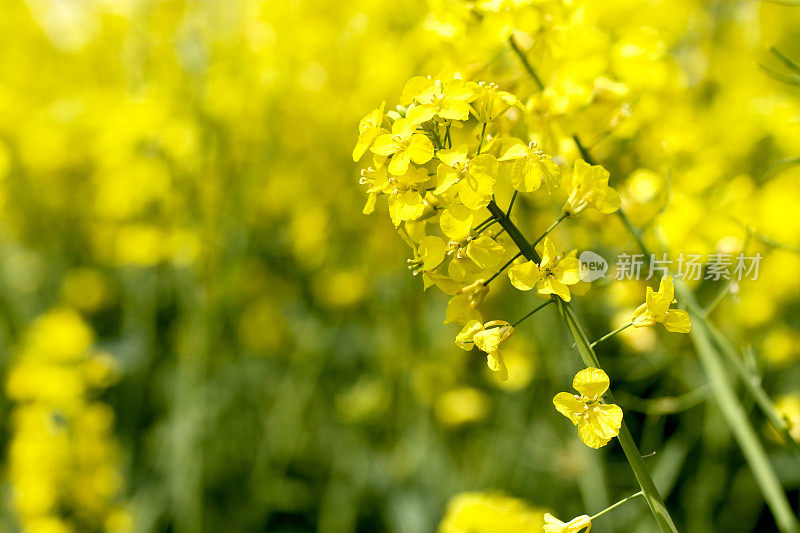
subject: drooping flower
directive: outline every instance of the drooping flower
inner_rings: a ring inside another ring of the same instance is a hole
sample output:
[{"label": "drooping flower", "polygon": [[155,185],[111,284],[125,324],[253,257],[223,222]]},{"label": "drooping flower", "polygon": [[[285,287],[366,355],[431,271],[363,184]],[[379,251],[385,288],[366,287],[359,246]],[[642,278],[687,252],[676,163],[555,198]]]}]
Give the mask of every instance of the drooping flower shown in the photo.
[{"label": "drooping flower", "polygon": [[574,217],[588,207],[593,207],[606,214],[612,213],[618,210],[620,206],[620,198],[617,192],[608,185],[609,172],[600,165],[591,165],[579,158],[575,163],[570,188],[570,195],[563,207],[563,212]]},{"label": "drooping flower", "polygon": [[427,163],[434,155],[434,148],[431,140],[422,133],[416,132],[416,124],[407,119],[400,118],[396,120],[392,126],[392,132],[379,135],[375,140],[371,148],[373,153],[384,156],[392,156],[388,169],[389,173],[399,177],[407,173],[410,161],[419,164]]},{"label": "drooping flower", "polygon": [[532,192],[539,189],[543,182],[548,192],[558,187],[561,180],[561,173],[559,165],[553,161],[551,156],[538,149],[535,142],[531,142],[527,146],[520,142],[511,145],[497,161],[513,161],[511,173],[511,179],[513,187],[520,192]]},{"label": "drooping flower", "polygon": [[589,533],[592,525],[591,518],[587,515],[582,515],[574,518],[568,522],[565,523],[548,513],[545,513],[544,518],[545,524],[543,529],[544,533],[580,533],[583,529],[583,533]]},{"label": "drooping flower", "polygon": [[507,321],[493,321],[482,324],[477,320],[472,320],[466,324],[456,338],[456,344],[463,349],[469,351],[474,345],[487,354],[487,364],[490,369],[495,372],[502,381],[507,380],[508,373],[500,351],[500,345],[504,342],[513,334],[514,328]]},{"label": "drooping flower", "polygon": [[380,106],[363,117],[359,123],[358,128],[360,134],[352,155],[354,161],[359,161],[363,155],[381,133],[381,126],[384,114],[385,100]]},{"label": "drooping flower", "polygon": [[651,326],[657,323],[662,323],[667,331],[682,333],[687,333],[691,331],[691,321],[687,312],[679,309],[669,309],[670,305],[678,301],[674,298],[674,286],[671,276],[663,276],[660,282],[659,291],[655,291],[649,286],[646,290],[646,302],[637,308],[634,312],[632,322],[634,327],[642,327]]},{"label": "drooping flower", "polygon": [[480,279],[471,284],[463,287],[455,295],[450,298],[446,311],[446,316],[445,323],[452,323],[465,324],[472,320],[482,321],[481,314],[477,311],[477,307],[481,304],[486,295],[489,291],[489,287],[484,284],[484,279]]},{"label": "drooping flower", "polygon": [[553,244],[549,237],[545,237],[543,241],[543,248],[541,261],[538,265],[533,261],[528,261],[510,268],[508,275],[512,285],[518,289],[525,291],[530,290],[538,284],[538,293],[543,296],[555,294],[567,302],[571,300],[571,295],[568,286],[577,284],[580,280],[580,262],[575,256],[575,250],[563,257],[557,253]]},{"label": "drooping flower", "polygon": [[577,373],[573,381],[573,387],[581,394],[575,395],[565,392],[558,393],[554,398],[553,402],[557,410],[577,426],[580,439],[588,446],[594,448],[599,448],[605,445],[614,437],[618,435],[621,425],[623,414],[621,408],[614,404],[601,404],[603,394],[608,390],[610,382],[606,373],[600,369],[590,367]]}]

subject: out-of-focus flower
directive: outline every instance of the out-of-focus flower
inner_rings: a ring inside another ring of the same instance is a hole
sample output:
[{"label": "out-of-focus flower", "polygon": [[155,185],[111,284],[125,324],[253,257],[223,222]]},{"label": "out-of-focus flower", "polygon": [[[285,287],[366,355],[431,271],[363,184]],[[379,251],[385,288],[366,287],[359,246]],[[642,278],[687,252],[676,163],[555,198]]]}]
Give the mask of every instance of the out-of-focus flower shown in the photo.
[{"label": "out-of-focus flower", "polygon": [[660,283],[659,291],[653,291],[651,287],[646,288],[646,302],[637,308],[634,312],[632,322],[634,327],[652,326],[656,323],[662,323],[668,331],[680,333],[688,333],[691,329],[691,321],[687,312],[679,309],[670,309],[669,306],[677,301],[674,297],[674,286],[671,276],[663,276]]}]

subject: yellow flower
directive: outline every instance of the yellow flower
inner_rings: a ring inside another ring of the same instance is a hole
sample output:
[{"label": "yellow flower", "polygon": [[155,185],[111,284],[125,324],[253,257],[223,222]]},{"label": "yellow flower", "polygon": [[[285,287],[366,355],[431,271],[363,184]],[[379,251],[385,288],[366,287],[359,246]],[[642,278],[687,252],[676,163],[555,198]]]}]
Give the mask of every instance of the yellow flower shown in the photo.
[{"label": "yellow flower", "polygon": [[533,532],[542,531],[543,521],[543,511],[532,507],[521,500],[498,493],[481,493],[473,492],[459,494],[453,497],[448,504],[446,514],[438,528],[438,533],[494,533]]},{"label": "yellow flower", "polygon": [[472,102],[472,107],[473,113],[479,122],[491,122],[495,120],[513,105],[519,106],[519,102],[513,94],[499,89],[498,85],[493,83],[479,82],[469,82],[469,86],[472,90],[475,96]]},{"label": "yellow flower", "polygon": [[472,349],[473,344],[487,354],[487,366],[498,375],[499,379],[503,381],[508,378],[507,369],[499,350],[501,344],[513,334],[514,328],[507,321],[493,321],[482,324],[477,320],[470,320],[456,337],[456,344],[461,348],[467,351]]},{"label": "yellow flower", "polygon": [[593,207],[606,214],[612,213],[618,210],[620,206],[620,198],[617,192],[608,185],[609,172],[600,165],[591,165],[580,159],[575,162],[571,185],[570,195],[563,207],[563,212],[571,216],[575,216],[588,207]]},{"label": "yellow flower", "polygon": [[389,173],[399,177],[407,173],[410,161],[419,164],[425,164],[433,157],[434,149],[432,142],[424,134],[416,132],[416,125],[407,119],[400,118],[393,123],[391,134],[387,133],[380,135],[376,138],[371,148],[373,153],[384,156],[392,156],[388,169]]},{"label": "yellow flower", "polygon": [[468,147],[465,143],[450,149],[437,151],[437,157],[443,162],[439,165],[437,173],[438,185],[434,191],[434,195],[441,195],[454,187],[463,205],[472,210],[476,210],[486,207],[491,200],[498,170],[498,163],[496,158],[489,154],[482,154],[470,159],[467,157]]},{"label": "yellow flower", "polygon": [[536,143],[532,142],[527,146],[519,142],[510,146],[497,161],[513,161],[511,173],[511,179],[513,187],[520,192],[532,192],[538,189],[544,181],[548,192],[558,187],[561,180],[561,174],[560,167],[552,160],[551,156],[547,155],[541,150],[537,149]]},{"label": "yellow flower", "polygon": [[668,331],[680,333],[687,333],[691,331],[691,323],[689,315],[686,311],[675,309],[669,309],[670,304],[678,302],[674,297],[674,286],[671,276],[663,276],[660,283],[659,291],[653,291],[651,287],[646,288],[646,302],[637,308],[634,312],[632,322],[634,327],[643,327],[650,326],[661,322]]},{"label": "yellow flower", "polygon": [[354,161],[358,161],[375,140],[381,133],[381,126],[383,119],[385,104],[385,100],[378,108],[372,111],[361,119],[358,126],[359,134],[358,140],[352,155]]},{"label": "yellow flower", "polygon": [[457,294],[450,298],[446,311],[446,318],[445,323],[452,323],[465,324],[472,320],[482,321],[481,315],[476,309],[482,302],[489,290],[488,286],[484,284],[484,280],[480,279],[473,283],[460,289]]},{"label": "yellow flower", "polygon": [[589,533],[591,529],[591,518],[587,515],[582,515],[575,518],[566,523],[561,521],[549,513],[545,513],[544,518],[545,524],[543,529],[544,533],[577,533],[586,528],[582,533]]},{"label": "yellow flower", "polygon": [[408,110],[407,119],[416,124],[428,121],[435,116],[445,120],[467,120],[471,109],[468,102],[474,98],[473,90],[468,87],[464,81],[455,79],[442,82],[438,80],[422,89],[414,98],[419,105]]},{"label": "yellow flower", "polygon": [[419,245],[415,251],[415,259],[408,259],[409,267],[415,275],[424,272],[428,272],[434,269],[440,265],[444,259],[447,253],[447,246],[441,238],[434,236],[426,236],[420,241]]},{"label": "yellow flower", "polygon": [[572,421],[578,428],[579,437],[586,445],[592,448],[599,448],[605,445],[614,437],[618,435],[621,425],[623,414],[621,408],[614,404],[601,404],[601,397],[609,389],[609,378],[603,370],[591,367],[577,373],[573,381],[573,387],[579,392],[580,396],[564,392],[558,393],[554,398],[553,402],[557,410]]},{"label": "yellow flower", "polygon": [[508,275],[512,285],[518,289],[525,291],[530,290],[538,284],[538,294],[543,295],[556,294],[567,302],[571,300],[571,296],[568,286],[576,284],[580,281],[580,262],[575,256],[574,250],[562,258],[557,253],[549,237],[544,237],[541,262],[538,266],[534,261],[528,261],[510,268]]}]

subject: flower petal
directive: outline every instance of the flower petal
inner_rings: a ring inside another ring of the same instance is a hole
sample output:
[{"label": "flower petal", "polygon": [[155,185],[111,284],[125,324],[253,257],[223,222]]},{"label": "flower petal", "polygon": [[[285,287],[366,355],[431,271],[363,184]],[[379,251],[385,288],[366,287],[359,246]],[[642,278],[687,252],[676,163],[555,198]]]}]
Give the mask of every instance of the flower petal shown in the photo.
[{"label": "flower petal", "polygon": [[577,425],[581,415],[585,412],[586,408],[585,404],[573,395],[567,392],[562,392],[555,395],[553,403],[557,411],[571,420],[574,425]]},{"label": "flower petal", "polygon": [[577,373],[574,378],[573,383],[573,387],[581,394],[589,398],[599,397],[608,390],[610,382],[608,375],[601,369],[590,367]]}]

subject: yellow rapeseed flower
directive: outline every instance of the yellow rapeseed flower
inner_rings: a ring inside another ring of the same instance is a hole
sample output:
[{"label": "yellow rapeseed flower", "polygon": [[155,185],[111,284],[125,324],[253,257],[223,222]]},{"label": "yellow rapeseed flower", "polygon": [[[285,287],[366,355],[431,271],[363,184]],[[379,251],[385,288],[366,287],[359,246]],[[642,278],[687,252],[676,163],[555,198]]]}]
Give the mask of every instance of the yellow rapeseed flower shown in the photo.
[{"label": "yellow rapeseed flower", "polygon": [[577,533],[583,530],[583,533],[589,533],[592,525],[591,518],[587,515],[581,515],[565,523],[548,513],[545,513],[544,518],[545,524],[543,529],[544,533]]},{"label": "yellow rapeseed flower", "polygon": [[474,345],[487,354],[487,364],[491,370],[495,372],[502,381],[508,378],[507,370],[500,352],[500,345],[508,339],[515,330],[507,321],[493,321],[482,324],[477,320],[472,320],[466,324],[456,338],[456,344],[463,349],[469,351]]},{"label": "yellow rapeseed flower", "polygon": [[354,161],[358,161],[381,133],[381,126],[384,116],[385,100],[378,108],[372,111],[362,118],[358,125],[359,137],[352,155]]},{"label": "yellow rapeseed flower", "polygon": [[534,261],[528,261],[510,268],[508,275],[512,285],[520,290],[526,291],[531,289],[538,284],[538,294],[545,296],[555,293],[565,301],[571,301],[571,295],[568,286],[577,284],[580,280],[580,262],[575,256],[574,250],[562,258],[556,251],[554,246],[549,237],[544,237],[541,263],[537,265]]},{"label": "yellow rapeseed flower", "polygon": [[682,310],[669,308],[670,304],[678,302],[674,297],[674,286],[671,276],[663,276],[660,283],[659,291],[655,291],[649,286],[646,290],[646,302],[637,308],[634,312],[632,322],[634,327],[643,327],[650,326],[661,322],[668,331],[680,333],[687,333],[691,331],[691,322],[688,313]]},{"label": "yellow rapeseed flower", "polygon": [[476,210],[486,207],[491,200],[498,171],[498,163],[496,158],[489,154],[484,154],[468,159],[468,145],[462,144],[453,148],[437,151],[437,157],[443,162],[438,166],[437,176],[438,182],[434,195],[441,195],[454,188],[464,206],[472,210]]},{"label": "yellow rapeseed flower", "polygon": [[416,124],[407,119],[402,118],[395,121],[392,127],[392,132],[379,135],[375,140],[371,148],[373,153],[384,156],[392,156],[388,169],[389,173],[398,176],[406,174],[411,161],[418,164],[425,164],[434,156],[434,148],[430,139],[423,134],[416,132]]},{"label": "yellow rapeseed flower", "polygon": [[525,146],[521,141],[511,145],[497,161],[513,161],[511,173],[511,181],[514,188],[521,192],[532,192],[538,189],[544,183],[548,192],[558,187],[561,180],[561,173],[560,168],[549,155],[538,149],[534,141]]},{"label": "yellow rapeseed flower", "polygon": [[618,210],[620,206],[620,198],[617,192],[608,185],[609,172],[600,165],[590,165],[580,158],[575,163],[570,188],[570,195],[563,207],[563,212],[571,216],[575,216],[588,207],[593,207],[605,214],[609,214]]},{"label": "yellow rapeseed flower", "polygon": [[623,414],[621,408],[614,404],[601,404],[602,395],[608,390],[610,382],[606,373],[601,369],[590,367],[577,373],[573,381],[573,388],[578,391],[581,395],[574,395],[567,392],[558,393],[554,398],[553,402],[557,410],[569,419],[578,429],[579,436],[582,442],[592,448],[599,448],[605,445],[614,437],[618,435],[621,425]]}]

